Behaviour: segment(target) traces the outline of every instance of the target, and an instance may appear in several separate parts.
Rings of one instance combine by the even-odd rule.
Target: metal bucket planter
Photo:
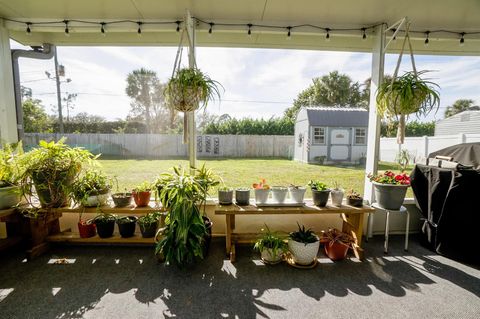
[[[406,192],[409,186],[407,185],[402,185],[382,184],[373,182],[374,188],[375,200],[380,207],[385,209],[394,210],[399,210],[403,203],[405,198]]]
[[[332,204],[335,206],[342,206],[343,199],[344,195],[344,191],[341,189],[332,189],[331,192]]]
[[[256,204],[265,204],[268,200],[270,192],[270,189],[255,189],[255,200]]]
[[[224,205],[231,205],[233,201],[233,190],[219,190],[218,192],[218,196],[219,204]]]
[[[111,195],[113,201],[115,205],[115,207],[121,208],[122,207],[126,207],[130,205],[132,201],[132,193],[116,193]]]
[[[312,190],[312,194],[314,205],[321,207],[325,207],[328,201],[329,193],[330,195],[330,190],[316,191],[318,190]]]
[[[250,203],[250,189],[246,188],[240,188],[235,190],[235,198],[236,204],[242,206],[251,204]]]
[[[103,206],[107,205],[107,204],[109,197],[109,191],[108,189],[103,191],[98,194],[88,196],[83,204],[86,207],[94,207]]]
[[[307,243],[307,244],[289,239],[288,242],[288,248],[291,253],[296,264],[303,265],[310,265],[317,258],[317,254],[319,249],[320,241],[318,240],[313,243]]]
[[[7,187],[1,187],[0,190],[0,209],[5,209],[10,208],[18,204],[21,200],[21,196],[20,187],[16,186],[9,186]]]
[[[284,203],[288,192],[288,189],[285,187],[272,187],[271,190],[273,201],[273,202],[278,203]]]
[[[304,187],[289,187],[290,198],[293,202],[298,203],[303,203],[306,190],[306,188]]]

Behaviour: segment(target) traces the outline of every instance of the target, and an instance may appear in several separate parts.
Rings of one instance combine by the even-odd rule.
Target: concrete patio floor
[[[480,268],[462,264],[434,254],[421,246],[412,237],[410,251],[403,252],[403,236],[391,236],[390,255],[384,255],[382,250],[383,238],[380,236],[365,244],[368,259],[362,263],[353,259],[335,263],[331,262],[321,254],[320,264],[313,270],[294,269],[285,264],[274,266],[264,266],[248,245],[237,250],[238,261],[234,265],[224,259],[224,241],[220,238],[214,240],[208,258],[192,269],[183,271],[157,263],[151,248],[141,247],[88,247],[72,246],[54,247],[48,254],[28,263],[21,253],[13,252],[1,254],[0,269],[0,318],[248,318],[458,318],[480,318]],[[53,258],[75,259],[73,264],[63,265],[51,264]]]

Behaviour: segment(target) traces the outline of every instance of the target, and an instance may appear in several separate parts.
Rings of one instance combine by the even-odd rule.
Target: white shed
[[[312,163],[316,162],[335,163],[339,162],[348,163],[361,163],[365,158],[367,150],[367,139],[368,111],[362,108],[346,107],[327,107],[319,106],[302,108],[298,113],[295,125],[295,136],[294,159],[298,161]]]
[[[472,110],[468,111],[464,111],[447,118],[437,121],[435,125],[435,136],[441,135],[464,134],[480,134],[480,110]]]

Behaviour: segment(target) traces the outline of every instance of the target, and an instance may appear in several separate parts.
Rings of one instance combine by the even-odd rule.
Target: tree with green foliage
[[[312,79],[313,83],[306,89],[299,93],[292,106],[285,111],[285,117],[295,120],[297,114],[301,107],[322,105],[327,106],[339,106],[343,107],[347,106],[356,107],[368,107],[368,95],[365,94],[365,89],[362,89],[362,84],[353,81],[348,75],[339,73],[338,71],[333,71],[326,75]]]
[[[435,127],[435,121],[427,122],[413,121],[407,123],[405,129],[405,137],[411,137],[432,136],[434,135]],[[389,124],[382,122],[381,127],[381,137],[396,137],[398,125],[397,121]]]
[[[52,122],[41,103],[41,100],[28,98],[23,101],[22,105],[23,109],[23,122],[25,132],[44,133],[52,131]]]
[[[273,117],[267,120],[265,119],[256,119],[248,118],[238,119],[234,118],[211,121],[203,127],[202,133],[205,134],[239,135],[294,135],[294,120],[286,117],[278,118]]]
[[[473,106],[474,102],[472,99],[457,99],[452,105],[447,107],[445,111],[445,118],[447,118],[456,114],[469,110],[480,110],[480,106],[474,105]]]

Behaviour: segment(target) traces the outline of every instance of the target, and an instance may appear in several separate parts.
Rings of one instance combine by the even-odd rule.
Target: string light
[[[326,41],[330,41],[330,30],[332,29],[328,28],[327,28],[325,29],[326,33],[326,38],[325,36]]]
[[[210,26],[208,32],[209,36],[213,35],[212,34],[212,30],[214,25],[214,23],[210,22],[209,25]]]
[[[430,31],[427,31],[425,32],[426,36],[424,43],[426,47],[427,46],[429,45],[429,37]]]
[[[252,34],[251,30],[252,26],[252,25],[253,24],[248,24],[248,26],[247,24],[248,28],[247,34],[250,38]]]
[[[395,41],[396,41],[396,34],[395,36],[396,29],[394,28],[393,27],[392,31],[394,35],[392,40]]]
[[[459,42],[461,47],[462,46],[463,46],[465,41],[464,37],[466,33],[465,32],[461,32],[463,33],[460,33],[461,37]]]
[[[292,27],[290,26],[288,26],[287,29],[288,30],[287,35],[287,40],[290,40],[291,38],[291,31]]]
[[[176,31],[177,32],[181,31],[180,30],[180,25],[181,21],[178,21],[178,20],[174,22],[177,24]]]
[[[105,33],[105,29],[106,23],[104,22],[99,23],[101,24],[101,33],[104,37],[106,35]]]
[[[65,29],[64,30],[65,36],[69,36],[70,35],[68,23],[70,22],[67,20],[65,20],[63,21],[65,25]]]
[[[26,31],[27,35],[31,35],[31,27],[32,23],[31,22],[27,22],[26,25]]]
[[[140,37],[142,34],[142,28],[141,28],[143,23],[139,21],[137,22],[138,26],[137,33]]]
[[[363,28],[361,29],[362,33],[362,40],[366,40],[367,37],[366,32],[366,28]]]

